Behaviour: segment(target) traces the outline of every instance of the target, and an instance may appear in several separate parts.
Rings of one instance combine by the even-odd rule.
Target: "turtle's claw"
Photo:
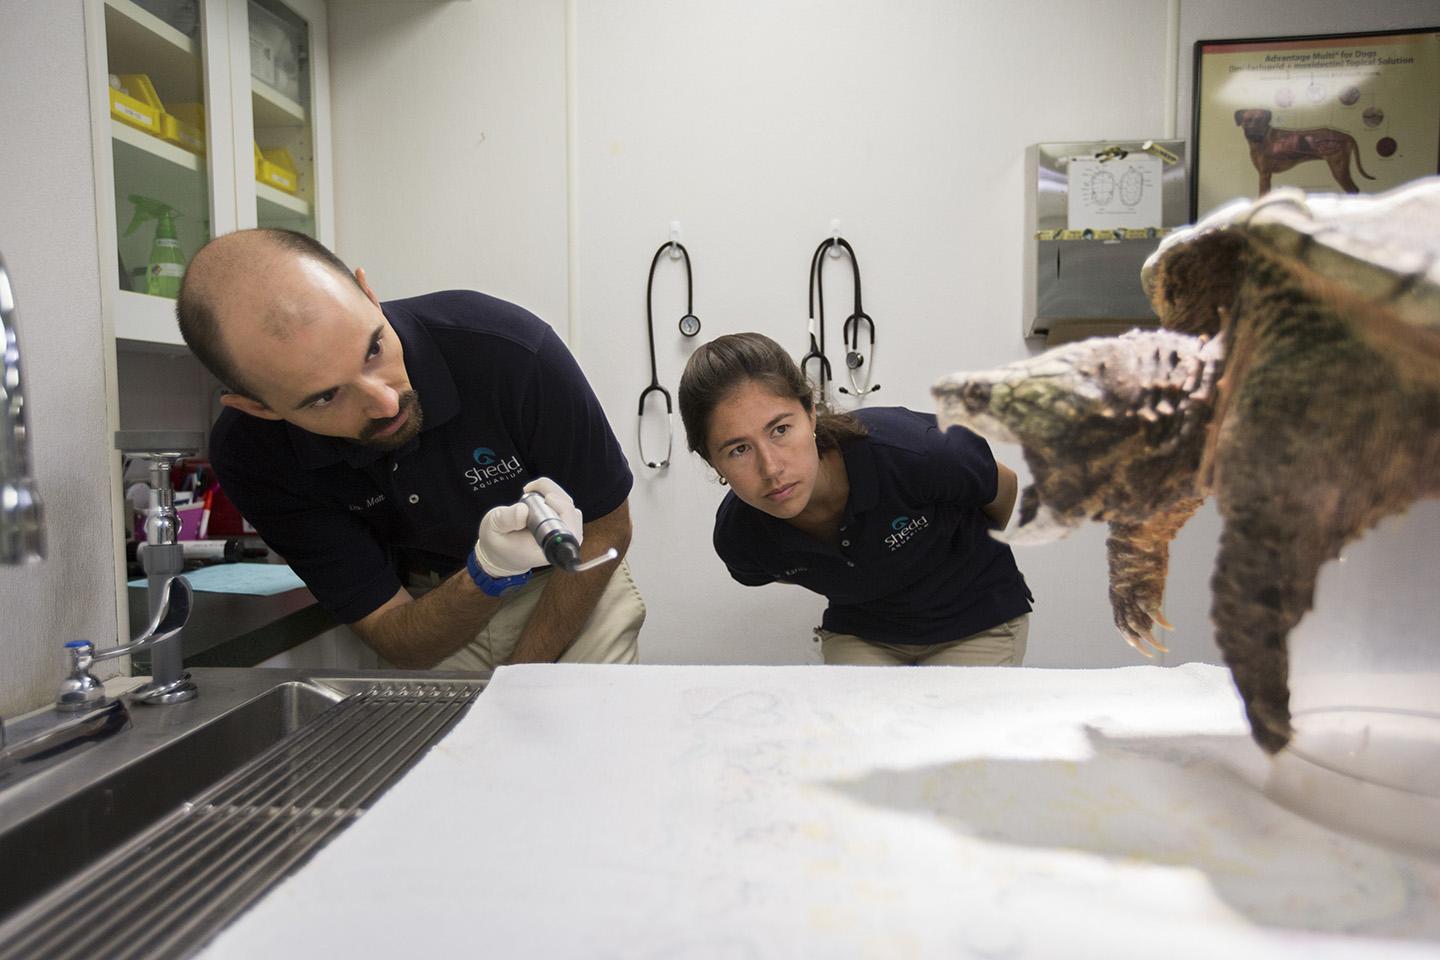
[[[1151,649],[1147,649],[1147,645],[1154,647],[1153,640],[1149,635],[1149,631],[1145,630],[1138,633],[1133,633],[1129,630],[1123,630],[1122,635],[1128,644],[1148,659],[1153,659],[1154,655]]]

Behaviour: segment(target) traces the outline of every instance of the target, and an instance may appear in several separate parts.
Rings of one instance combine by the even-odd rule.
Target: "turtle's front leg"
[[[1242,698],[1255,742],[1271,754],[1284,748],[1292,736],[1288,681],[1288,635],[1312,604],[1320,560],[1316,550],[1306,544],[1306,526],[1317,526],[1320,520],[1299,510],[1263,510],[1254,507],[1226,514],[1212,585],[1212,617],[1216,630],[1216,639]],[[1292,522],[1276,521],[1288,515]]]
[[[1172,628],[1161,613],[1168,570],[1169,544],[1204,500],[1200,497],[1181,497],[1141,520],[1111,520],[1107,547],[1109,566],[1109,594],[1115,622],[1123,638],[1132,646],[1147,657],[1153,656],[1153,650],[1166,651],[1166,647],[1155,639],[1153,629],[1157,625],[1167,629]]]

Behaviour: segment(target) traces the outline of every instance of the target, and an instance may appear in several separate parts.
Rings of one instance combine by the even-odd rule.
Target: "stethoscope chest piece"
[[[679,330],[681,334],[687,337],[694,337],[701,331],[701,322],[697,316],[692,313],[688,313],[681,317],[678,323]]]
[[[848,317],[843,325],[842,332],[847,348],[845,359],[851,388],[840,387],[840,392],[849,396],[862,397],[879,389],[879,384],[873,385],[869,381],[874,366],[863,371],[863,382],[857,378],[857,373],[865,367],[868,356],[874,353],[875,331],[874,323],[870,316],[857,308],[857,312]],[[868,334],[868,344],[862,353],[862,326]]]

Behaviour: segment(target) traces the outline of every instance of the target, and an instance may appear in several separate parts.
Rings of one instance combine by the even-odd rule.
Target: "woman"
[[[1025,653],[1031,597],[1009,548],[988,535],[1007,524],[1018,487],[1014,473],[994,460],[984,439],[960,428],[939,432],[934,416],[899,408],[866,408],[851,414],[817,413],[809,385],[794,362],[777,343],[758,333],[723,336],[700,347],[689,360],[680,384],[679,403],[689,449],[704,458],[730,488],[717,512],[713,544],[734,578],[742,584],[796,583],[829,599],[818,635],[826,664],[1020,665]]]

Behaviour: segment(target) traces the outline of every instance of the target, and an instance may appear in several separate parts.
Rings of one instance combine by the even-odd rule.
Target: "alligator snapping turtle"
[[[991,373],[952,375],[934,386],[942,425],[963,424],[998,441],[1021,443],[1035,482],[1023,492],[1016,542],[1052,539],[1087,519],[1109,522],[1110,598],[1120,633],[1144,653],[1160,614],[1170,541],[1207,495],[1215,495],[1224,524],[1212,582],[1215,637],[1244,701],[1254,739],[1272,754],[1290,742],[1287,635],[1310,608],[1320,566],[1370,527],[1419,498],[1440,495],[1440,178],[1430,178],[1378,196],[1305,195],[1295,190],[1276,190],[1258,201],[1240,201],[1167,238],[1146,264],[1141,277],[1164,329],[1073,343]]]

